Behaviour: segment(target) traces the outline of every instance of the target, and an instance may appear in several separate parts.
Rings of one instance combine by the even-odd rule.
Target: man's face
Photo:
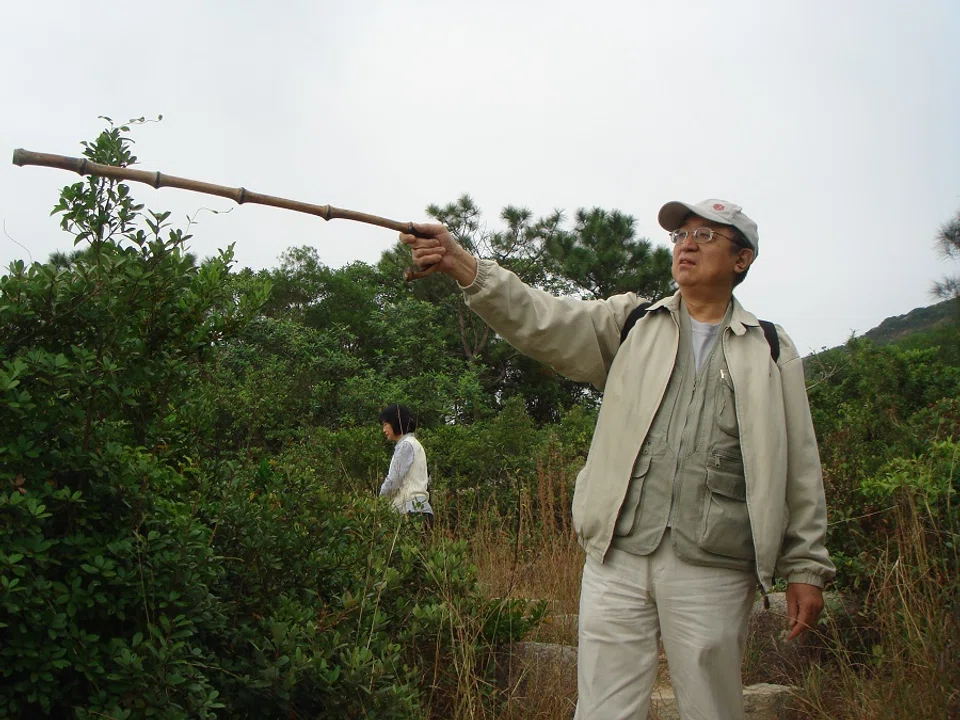
[[[688,238],[675,244],[673,250],[672,274],[680,289],[726,290],[732,292],[734,277],[745,270],[752,263],[754,255],[752,249],[742,249],[731,238],[735,237],[735,232],[732,227],[710,221],[695,215],[691,214],[679,229],[688,231]],[[708,228],[715,231],[714,239],[710,242],[699,244],[692,236],[692,232],[699,228]]]

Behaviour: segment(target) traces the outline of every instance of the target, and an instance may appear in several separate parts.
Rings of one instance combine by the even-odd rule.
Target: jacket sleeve
[[[785,352],[780,366],[783,391],[787,440],[787,483],[786,487],[787,523],[776,572],[790,583],[805,583],[821,587],[836,574],[825,545],[827,514],[820,458],[806,391],[802,361],[789,338],[780,330],[781,343]]]
[[[562,375],[579,382],[589,382],[602,391],[609,370],[619,346],[620,332],[628,314],[640,301],[634,293],[627,293],[604,300],[591,301],[568,297],[558,297],[525,284],[513,273],[488,260],[479,260],[477,277],[471,285],[463,288],[468,306],[505,340],[523,354],[549,365]]]
[[[397,492],[401,487],[403,479],[413,462],[414,458],[414,451],[410,444],[406,442],[400,441],[396,445],[387,476],[381,486],[379,493],[380,496],[391,495]]]

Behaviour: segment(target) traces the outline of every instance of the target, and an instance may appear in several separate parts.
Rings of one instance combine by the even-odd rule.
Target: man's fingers
[[[789,624],[788,627],[792,629],[795,625],[799,614],[799,606],[797,601],[793,597],[787,596],[787,615]]]
[[[796,609],[788,609],[789,624],[790,630],[785,640],[789,641],[797,637],[812,627],[816,623],[821,611],[822,606],[818,604],[806,604],[800,603]]]
[[[815,614],[811,612],[801,610],[799,617],[792,617],[790,621],[791,625],[791,629],[786,638],[789,641],[797,637],[810,628],[816,619]]]
[[[786,638],[787,642],[791,640],[803,633],[807,628],[803,623],[804,612],[801,604],[797,600],[788,601],[788,627],[790,631]]]
[[[444,225],[437,223],[413,223],[413,226],[417,234],[423,237],[425,236],[430,237],[437,236],[443,233],[447,229]]]
[[[438,237],[428,237],[406,233],[400,233],[399,240],[410,248],[413,261],[417,265],[424,268],[438,263],[446,253],[447,249]],[[440,228],[444,226],[431,226]]]
[[[418,266],[423,267],[432,266],[439,262],[444,257],[446,250],[441,247],[434,247],[432,248],[414,248],[411,254],[413,260]]]
[[[413,250],[436,248],[443,248],[442,241],[438,238],[433,236],[429,237],[420,236],[406,233],[400,233],[399,239],[404,244],[408,246]]]
[[[401,242],[410,245],[417,239],[436,240],[447,231],[445,225],[434,223],[412,223],[412,233],[400,232],[400,238]]]
[[[822,590],[819,586],[802,583],[789,583],[786,591],[788,626],[790,631],[786,638],[787,641],[794,639],[815,624],[823,608]]]
[[[409,248],[414,265],[406,270],[404,275],[406,280],[416,280],[438,271],[448,272],[454,250],[458,247],[443,224],[429,223],[412,223],[411,232],[401,232],[398,239]]]

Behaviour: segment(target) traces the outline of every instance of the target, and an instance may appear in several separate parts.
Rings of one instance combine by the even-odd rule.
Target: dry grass
[[[825,649],[824,663],[809,670],[804,679],[797,717],[809,718],[899,720],[903,718],[940,720],[960,717],[960,599],[958,595],[956,529],[936,529],[926,508],[907,496],[897,508],[896,530],[886,551],[877,559],[875,579],[855,631],[831,621],[820,635]]]
[[[900,505],[887,551],[876,560],[875,582],[860,611],[851,614],[838,606],[825,614],[826,620],[796,643],[783,647],[778,627],[756,627],[749,642],[744,668],[745,683],[769,682],[799,687],[789,718],[911,720],[960,718],[960,596],[957,576],[960,528],[936,529],[928,509],[907,497]],[[548,618],[529,641],[576,646],[576,624],[583,556],[567,523],[569,502],[563,490],[569,479],[541,467],[537,488],[518,494],[517,515],[510,523],[492,508],[477,514],[481,519],[469,539],[482,585],[492,597],[543,599],[549,602]],[[503,659],[509,669],[496,688],[480,688],[471,678],[472,658],[460,658],[463,696],[453,715],[454,720],[556,720],[573,718],[576,700],[575,667],[568,662],[535,662],[514,656]],[[471,646],[467,634],[463,646]]]
[[[578,612],[580,585],[584,556],[577,543],[570,524],[570,499],[567,490],[570,480],[562,473],[541,462],[538,469],[536,488],[531,490],[517,489],[518,501],[515,513],[519,520],[507,521],[492,507],[481,514],[481,521],[470,539],[472,554],[478,569],[481,583],[493,596],[544,600],[548,602],[550,617],[574,615]],[[567,644],[575,644],[576,639],[575,635],[566,637]],[[550,641],[561,642],[559,638]]]
[[[481,583],[493,596],[542,599],[548,601],[551,615],[577,614],[581,579],[584,555],[573,537],[567,536],[518,539],[509,537],[502,529],[488,527],[480,530],[470,541],[473,558],[478,568]]]
[[[571,529],[569,515],[571,477],[546,462],[540,464],[536,486],[530,489],[514,487],[516,501],[510,518],[504,517],[492,503],[485,507],[470,510],[476,519],[468,540],[481,585],[490,597],[540,600],[548,602],[548,618],[527,640],[531,642],[576,645],[576,627],[583,556]],[[457,657],[457,673],[462,682],[457,707],[449,709],[454,720],[556,720],[573,717],[576,701],[575,665],[542,660],[510,651],[499,663],[503,669],[497,688],[481,687],[471,677],[476,657]],[[459,627],[454,631],[464,636],[457,643],[462,648],[474,647],[469,628]],[[497,702],[490,702],[491,695],[497,697]],[[450,532],[438,527],[440,533]]]

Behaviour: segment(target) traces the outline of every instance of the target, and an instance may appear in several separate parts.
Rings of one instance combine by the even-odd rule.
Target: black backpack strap
[[[643,302],[632,310],[627,317],[624,325],[621,331],[620,340],[621,345],[626,339],[629,333],[638,320],[642,319],[646,314],[648,309],[652,303],[648,302]]]
[[[770,353],[771,357],[775,363],[778,361],[780,353],[780,340],[773,322],[765,320],[758,320],[770,349]],[[633,309],[629,314],[621,331],[620,344],[625,341],[629,333],[637,322],[645,316],[652,302],[644,302]]]
[[[766,320],[758,320],[770,348],[770,353],[775,364],[778,360],[780,352],[780,344],[778,335],[774,323]]]

